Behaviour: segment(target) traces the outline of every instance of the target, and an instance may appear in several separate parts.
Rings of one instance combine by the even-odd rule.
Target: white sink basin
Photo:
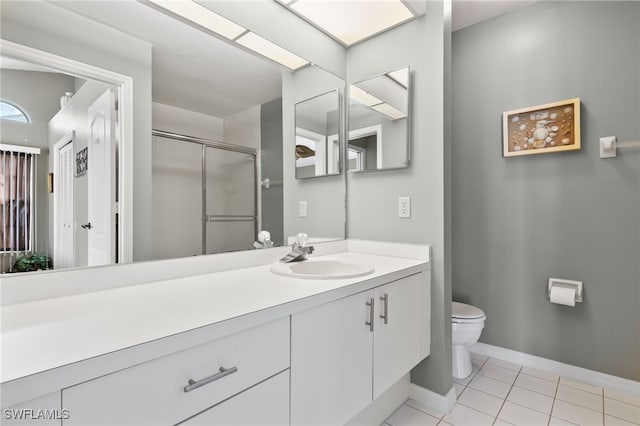
[[[308,279],[338,279],[358,277],[368,275],[374,272],[373,266],[334,259],[317,259],[311,258],[304,261],[287,263],[277,262],[271,265],[271,271],[276,274],[284,276]]]

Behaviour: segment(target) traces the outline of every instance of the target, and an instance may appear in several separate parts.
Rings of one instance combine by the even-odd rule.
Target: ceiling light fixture
[[[408,116],[385,102],[371,107],[375,110],[394,120],[405,118]]]
[[[349,97],[359,103],[367,107],[371,108],[393,120],[395,120],[407,117],[407,114],[402,112],[367,92],[354,85],[351,85],[349,91]]]
[[[301,16],[346,46],[353,44],[405,22],[415,17],[414,11],[409,9],[402,0],[368,1],[328,1],[306,0],[276,0]]]
[[[370,107],[383,103],[383,101],[365,91],[354,85],[350,85],[349,96],[355,100],[359,103],[365,106]]]
[[[147,0],[148,3],[158,7],[172,15],[177,16],[224,37],[249,49],[292,70],[296,70],[310,64],[310,62],[273,43],[201,5],[197,4],[192,0]]]
[[[190,0],[184,1],[148,0],[151,3],[171,13],[186,19],[204,28],[214,32],[228,39],[233,40],[242,34],[247,31],[245,28],[202,6]]]
[[[309,64],[310,62],[296,55],[268,40],[252,32],[249,31],[244,34],[235,40],[239,44],[257,53],[281,64],[292,70],[296,70]]]

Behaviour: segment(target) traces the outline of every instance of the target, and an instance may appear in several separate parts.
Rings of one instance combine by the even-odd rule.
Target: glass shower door
[[[252,249],[257,234],[256,193],[256,159],[255,155],[211,147],[205,147],[205,197],[206,212],[205,253],[210,254],[231,251]]]

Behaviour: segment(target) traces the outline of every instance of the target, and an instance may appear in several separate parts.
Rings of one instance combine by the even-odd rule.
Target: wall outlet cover
[[[403,196],[398,198],[398,217],[403,218],[410,218],[411,216],[411,198],[407,196]]]

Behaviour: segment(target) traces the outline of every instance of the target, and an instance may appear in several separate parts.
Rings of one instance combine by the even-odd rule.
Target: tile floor
[[[604,426],[640,425],[640,397],[623,394],[572,380],[542,371],[472,353],[473,372],[469,378],[462,380],[453,379],[457,394],[457,402],[451,413],[445,415],[410,399],[386,420],[384,426],[429,426],[433,425],[452,426],[479,426],[486,425],[507,426],[511,425],[522,426],[563,426],[567,425]]]

